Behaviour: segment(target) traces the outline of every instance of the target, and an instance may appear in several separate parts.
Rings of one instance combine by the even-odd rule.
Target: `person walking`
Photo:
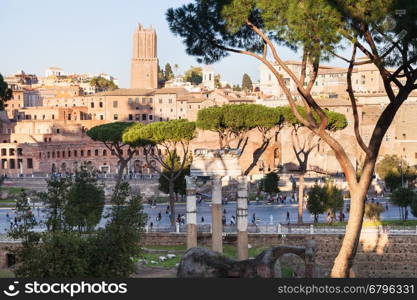
[[[223,226],[226,225],[226,216],[224,215],[223,214],[222,221]]]
[[[289,224],[290,222],[290,214],[288,210],[287,211],[286,216],[286,220]]]
[[[255,213],[253,213],[251,222],[252,222],[253,225],[255,225],[256,220],[256,216]]]
[[[204,223],[205,221],[204,216],[202,216],[201,219],[201,223]]]
[[[236,224],[235,216],[231,216],[230,225],[232,225],[232,226]]]

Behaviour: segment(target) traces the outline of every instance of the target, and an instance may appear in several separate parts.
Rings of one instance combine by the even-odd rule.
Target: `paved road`
[[[257,204],[252,201],[248,208],[249,212],[248,216],[250,221],[254,213],[256,217],[260,219],[260,224],[269,224],[271,223],[276,224],[280,223],[285,224],[287,223],[286,218],[287,210],[290,214],[290,223],[296,223],[297,219],[297,204],[267,204],[263,203]],[[153,207],[146,204],[144,208],[145,213],[148,215],[149,219],[148,223],[153,222],[155,226],[159,224],[164,225],[169,225],[169,215],[165,213],[167,206],[166,204],[159,204]],[[199,224],[202,224],[202,216],[204,219],[204,224],[211,224],[211,203],[200,203],[197,208],[197,220]],[[10,217],[14,218],[15,214],[11,208],[0,208],[0,233],[4,233],[11,225],[7,222],[6,214],[9,214]],[[399,219],[399,214],[398,207],[389,204],[389,209],[381,214],[381,219],[386,220]],[[236,202],[229,202],[228,204],[223,206],[226,212],[227,223],[229,224],[232,215],[236,216]],[[42,209],[34,208],[33,213],[37,219],[45,219]],[[185,204],[176,204],[176,214],[185,215]],[[314,217],[306,210],[304,210],[303,217],[305,222],[312,222]],[[320,215],[319,222],[326,222],[326,215]],[[161,221],[159,223],[156,219],[159,212],[161,213],[162,217]],[[107,220],[102,219],[99,226],[104,226],[106,221]],[[380,199],[379,202],[385,206],[386,199]],[[409,219],[417,219],[410,212],[409,214]],[[347,218],[348,216],[347,211],[345,213]],[[106,210],[111,207],[106,206]]]

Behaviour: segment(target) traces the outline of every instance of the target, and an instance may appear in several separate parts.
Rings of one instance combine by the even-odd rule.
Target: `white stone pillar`
[[[247,230],[248,226],[248,207],[247,203],[248,199],[248,181],[247,176],[238,176],[238,188],[237,211],[237,252],[239,260],[243,260],[248,259],[248,234]]]
[[[187,249],[197,247],[197,216],[196,195],[196,191],[195,178],[190,176],[185,176],[186,182],[186,192],[187,196],[186,203],[186,209],[187,231]]]
[[[212,250],[217,252],[222,253],[223,249],[222,244],[222,235],[223,231],[222,218],[222,182],[220,176],[213,176],[212,181]]]

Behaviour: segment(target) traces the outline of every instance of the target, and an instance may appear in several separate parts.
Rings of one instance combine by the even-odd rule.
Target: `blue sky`
[[[128,87],[130,74],[130,62],[132,47],[132,34],[137,24],[141,23],[148,28],[151,24],[157,29],[158,41],[158,56],[162,68],[167,62],[181,66],[179,72],[183,72],[192,65],[198,65],[195,58],[187,55],[184,47],[179,37],[175,37],[169,30],[165,17],[166,10],[170,7],[176,7],[192,1],[186,0],[155,0],[151,1],[139,0],[41,0],[37,1],[23,0],[1,0],[0,13],[0,24],[2,31],[0,50],[0,73],[8,75],[20,70],[30,73],[34,73],[43,76],[46,69],[51,66],[63,68],[67,73],[98,73],[105,72],[118,78],[120,87]],[[214,65],[215,71],[222,75],[222,79],[232,83],[240,83],[243,73],[248,73],[255,82],[259,77],[259,63],[252,58],[233,53],[231,56]],[[283,57],[294,59],[298,57],[285,50]]]

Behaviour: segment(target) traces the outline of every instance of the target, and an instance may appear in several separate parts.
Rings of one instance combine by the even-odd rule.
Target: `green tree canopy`
[[[66,219],[56,213],[57,207],[65,211],[72,209],[74,204],[68,197],[71,193],[68,189],[68,181],[71,189],[79,184],[76,179],[73,183],[71,177],[66,180],[48,180],[48,191],[39,198],[44,202],[48,225],[57,224],[54,220],[59,219],[63,226],[48,226],[46,230],[41,232],[34,230],[37,223],[29,205],[27,195],[23,192],[18,199],[16,205],[17,217],[23,221],[9,232],[9,236],[22,241],[21,246],[10,249],[20,263],[16,265],[15,274],[20,277],[55,278],[102,278],[106,276],[119,277],[127,277],[136,269],[133,259],[141,254],[140,244],[142,231],[146,220],[139,197],[131,197],[128,186],[125,182],[117,186],[118,190],[112,200],[113,205],[105,216],[108,220],[105,227],[100,229],[92,229],[86,234],[74,228],[72,223],[68,224]],[[97,200],[92,192],[88,192],[80,198],[91,203]],[[89,208],[84,205],[83,215],[88,211],[94,211],[103,206],[98,203]],[[87,199],[90,196],[94,198]],[[93,187],[92,191],[97,188]]]
[[[316,220],[317,216],[325,212],[326,208],[326,203],[327,195],[325,189],[316,184],[310,190],[308,194],[307,208],[309,212],[315,216]]]
[[[316,185],[309,191],[308,195],[307,208],[312,214],[317,215],[325,212],[329,212],[333,214],[343,209],[344,202],[343,201],[343,192],[330,182],[328,181],[323,187]]]
[[[266,174],[262,180],[261,183],[261,190],[269,194],[278,193],[279,191],[279,186],[278,188],[279,180],[280,179],[278,175],[278,174],[274,172],[269,172],[271,173]]]
[[[144,139],[150,141],[145,150],[145,158],[148,165],[162,176],[168,181],[168,187],[170,196],[171,218],[171,224],[175,225],[175,182],[181,175],[186,167],[186,164],[189,158],[189,142],[195,137],[196,127],[196,123],[183,119],[161,122],[156,122],[148,124],[142,127],[138,127],[134,126],[128,130],[123,134],[123,141],[127,143],[135,142],[140,139]],[[151,164],[150,159],[159,163],[155,167]],[[180,159],[179,165],[177,161],[178,156]]]
[[[400,187],[395,190],[394,190],[390,196],[390,201],[395,205],[399,207],[400,207],[400,216],[402,220],[404,220],[406,215],[405,216],[405,211],[413,202],[417,201],[417,194],[413,189],[405,187]]]
[[[103,186],[99,185],[94,174],[83,167],[81,170],[76,172],[74,182],[69,189],[68,194],[68,201],[64,213],[65,222],[70,226],[76,228],[81,232],[90,231],[98,224],[102,216],[105,198]]]
[[[90,85],[96,87],[97,91],[101,92],[106,91],[111,91],[119,88],[118,87],[113,81],[112,81],[100,76],[96,76],[98,77],[93,77],[90,81]]]
[[[405,160],[401,158],[396,155],[385,155],[383,159],[379,161],[376,165],[376,172],[380,178],[384,180],[387,187],[392,191],[399,187],[403,184],[412,183],[417,177],[417,171],[415,167],[411,167]]]
[[[242,90],[247,91],[252,91],[253,87],[251,77],[246,73],[245,72],[242,78]]]
[[[332,132],[336,131],[341,130],[347,127],[348,123],[345,115],[343,114],[327,110],[325,112],[328,122],[327,120],[326,130]],[[287,126],[297,127],[304,126],[294,114],[292,110],[289,106],[282,107],[283,113],[283,117]],[[301,106],[297,106],[297,110],[303,118],[307,118],[307,114],[304,107]],[[313,113],[312,116],[317,122],[321,119],[316,113]]]
[[[0,73],[0,111],[4,110],[5,106],[5,102],[11,99],[12,97],[12,91],[9,87],[7,83],[8,82],[5,82],[3,77]]]
[[[375,171],[380,178],[383,179],[391,172],[396,173],[400,173],[401,171],[401,167],[403,172],[408,168],[408,164],[405,160],[401,158],[396,155],[385,155],[382,160],[379,161],[376,165]]]
[[[202,68],[200,67],[195,67],[191,66],[190,69],[187,70],[184,75],[184,79],[186,82],[190,82],[194,85],[200,85],[198,84],[202,83]]]
[[[89,268],[90,276],[95,278],[114,277],[129,277],[135,270],[135,263],[133,259],[139,257],[142,252],[140,245],[143,228],[146,223],[147,217],[143,212],[143,208],[140,196],[132,196],[128,183],[122,182],[115,192],[112,201],[113,206],[109,212],[104,216],[108,221],[104,229],[99,229],[97,234],[91,238],[91,245],[92,251],[100,254],[92,256],[89,262]]]
[[[170,64],[168,62],[165,66],[164,74],[165,80],[166,81],[168,81],[174,79],[174,73]]]
[[[137,147],[143,147],[152,142],[144,139],[137,139],[133,141],[129,142],[123,141],[123,135],[129,128],[134,127],[137,129],[144,127],[143,123],[119,122],[114,122],[96,126],[87,131],[86,135],[87,134],[92,140],[101,142],[118,158],[119,168],[118,172],[116,185],[120,183],[124,172],[127,168],[128,163],[132,158],[134,154]]]
[[[180,157],[176,156],[175,159],[175,165],[174,176],[177,177],[174,183],[174,190],[175,194],[186,195],[186,183],[185,176],[190,176],[190,162],[186,163],[184,170],[181,171],[181,162]],[[170,175],[170,171],[164,168],[162,172],[165,175],[159,177],[159,190],[166,194],[169,194],[169,182],[167,179]],[[169,164],[168,157],[166,157],[165,160],[166,164]],[[181,173],[177,176],[176,176],[179,171]]]

